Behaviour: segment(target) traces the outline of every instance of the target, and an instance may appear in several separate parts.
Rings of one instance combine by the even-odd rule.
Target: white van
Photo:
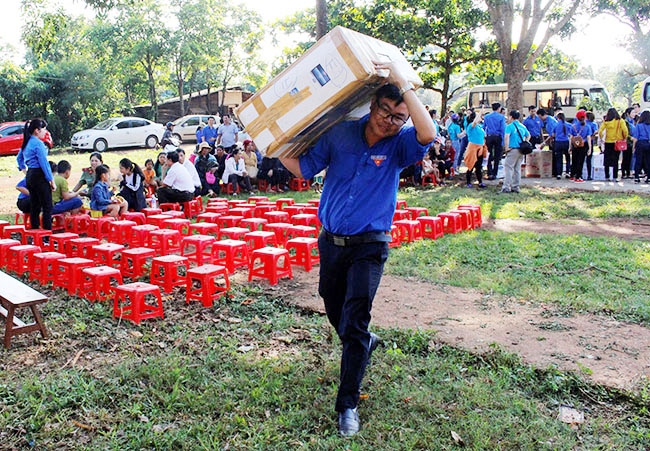
[[[641,98],[640,107],[641,105],[641,110],[650,109],[650,77],[648,77],[642,83]]]

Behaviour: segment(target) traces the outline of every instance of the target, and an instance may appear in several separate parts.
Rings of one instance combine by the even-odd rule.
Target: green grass
[[[387,265],[387,272],[403,276],[412,276],[438,284],[474,288],[484,292],[521,300],[548,303],[578,311],[601,312],[612,312],[619,318],[650,325],[650,305],[647,294],[650,290],[650,244],[646,241],[623,241],[618,238],[539,234],[529,232],[509,233],[478,230],[455,235],[446,235],[442,239],[418,241],[411,245],[393,249]]]
[[[446,186],[433,189],[419,189],[409,188],[400,192],[399,198],[406,200],[408,205],[426,207],[431,215],[450,210],[463,203],[480,204],[484,218],[503,219],[564,220],[569,219],[610,219],[623,218],[650,219],[650,196],[636,193],[608,192],[578,192],[559,189],[541,189],[534,187],[524,187],[517,196],[502,196],[497,194],[497,190],[493,187],[483,190],[471,190],[456,186]]]
[[[650,438],[647,392],[634,397],[585,384],[576,377],[552,369],[540,370],[522,364],[515,356],[497,350],[482,357],[435,343],[435,334],[419,331],[381,330],[386,346],[375,353],[363,387],[368,396],[359,406],[363,425],[360,435],[350,440],[337,437],[336,416],[332,409],[338,377],[338,343],[324,317],[295,309],[252,286],[236,287],[232,298],[209,310],[196,305],[185,307],[180,296],[167,300],[167,318],[163,321],[148,321],[137,327],[129,323],[115,324],[105,304],[88,305],[85,301],[60,295],[47,304],[45,313],[56,340],[47,346],[36,365],[23,364],[16,358],[20,348],[4,353],[13,360],[0,370],[0,430],[4,447],[52,449],[280,449],[379,449],[383,450],[456,449],[450,431],[458,433],[470,449],[642,449]],[[560,405],[570,405],[585,412],[588,421],[577,431],[555,419]],[[74,368],[69,361],[82,350]],[[241,301],[253,298],[255,303],[242,306]]]

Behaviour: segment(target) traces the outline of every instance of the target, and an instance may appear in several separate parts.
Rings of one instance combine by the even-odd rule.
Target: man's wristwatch
[[[415,90],[415,89],[414,85],[410,82],[408,82],[407,85],[401,88],[400,88],[399,92],[400,96],[403,96],[407,91],[411,90]]]

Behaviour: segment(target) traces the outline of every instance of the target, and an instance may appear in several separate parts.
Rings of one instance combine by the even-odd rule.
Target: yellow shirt
[[[607,143],[613,143],[618,140],[623,140],[627,138],[628,134],[628,127],[623,118],[618,120],[614,119],[610,121],[604,121],[601,125],[599,129],[599,136],[603,139],[603,131],[604,133],[604,141]]]
[[[53,205],[63,200],[63,193],[69,191],[68,183],[66,179],[62,176],[58,174],[54,175],[54,180],[56,188],[52,193],[52,199]]]

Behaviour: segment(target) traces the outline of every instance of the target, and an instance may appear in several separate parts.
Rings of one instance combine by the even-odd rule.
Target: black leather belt
[[[337,246],[342,247],[352,246],[360,244],[382,242],[391,242],[392,240],[391,234],[386,232],[370,232],[354,235],[346,236],[333,234],[323,229],[322,233],[325,237],[327,241]]]

